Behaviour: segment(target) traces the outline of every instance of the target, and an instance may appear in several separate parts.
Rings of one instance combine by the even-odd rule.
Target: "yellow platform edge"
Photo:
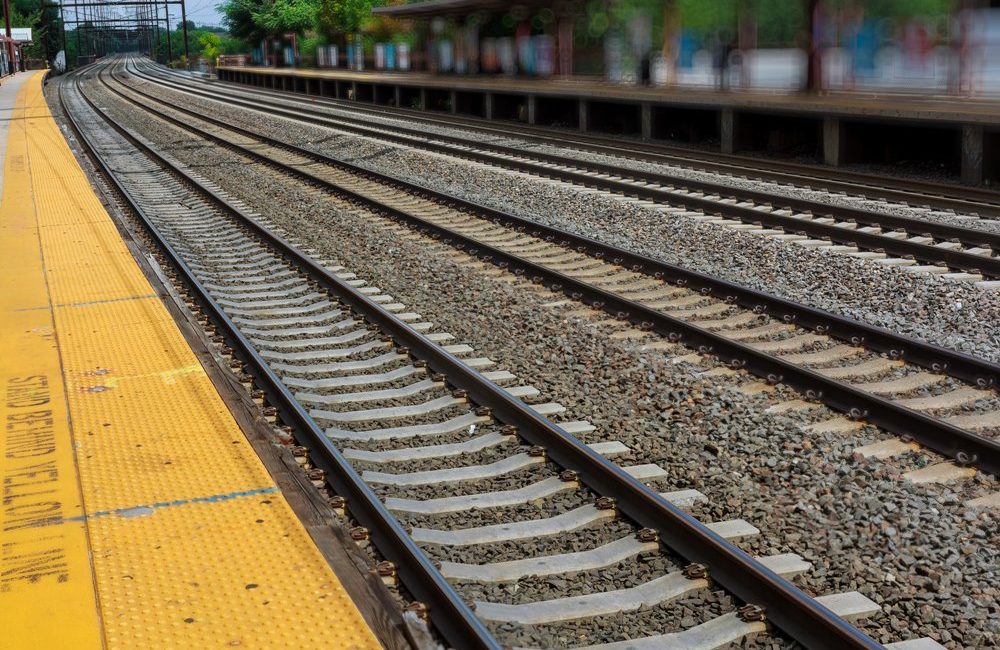
[[[9,129],[0,220],[0,419],[5,425],[0,441],[0,644],[2,648],[238,647],[261,648],[380,648],[351,599],[272,480],[101,205],[53,119],[42,94],[42,73],[36,73],[19,90]]]

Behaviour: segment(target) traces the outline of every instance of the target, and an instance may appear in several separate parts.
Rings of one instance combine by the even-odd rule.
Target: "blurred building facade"
[[[415,3],[375,8],[374,15],[399,20],[407,31],[405,43],[389,38],[377,45],[369,64],[377,69],[425,71],[438,74],[600,78],[619,84],[771,90],[870,90],[948,94],[1000,94],[1000,0],[597,0],[525,0],[515,5],[501,0],[421,0]]]

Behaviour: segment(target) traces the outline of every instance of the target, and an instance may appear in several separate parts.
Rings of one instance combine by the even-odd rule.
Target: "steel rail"
[[[259,236],[306,269],[324,285],[344,295],[341,299],[365,317],[391,334],[397,343],[409,348],[411,354],[426,361],[429,367],[446,375],[453,385],[466,391],[471,400],[490,409],[497,419],[517,427],[520,435],[531,443],[545,448],[547,456],[560,465],[578,472],[582,483],[599,494],[614,498],[618,510],[641,525],[656,530],[666,546],[688,560],[708,565],[712,579],[743,601],[763,607],[769,621],[806,647],[819,649],[878,648],[882,646],[821,604],[637,480],[519,400],[401,321],[394,315],[335,277],[285,240],[272,233],[250,217],[230,206],[229,210]],[[184,173],[105,114],[81,92],[92,108],[111,126],[158,162],[185,178]],[[215,201],[225,201],[213,194]]]
[[[569,156],[525,150],[512,146],[480,141],[471,142],[469,138],[437,133],[430,134],[419,129],[400,126],[363,126],[344,122],[347,118],[337,117],[304,106],[298,113],[314,116],[342,127],[367,131],[363,134],[392,139],[392,134],[383,134],[383,128],[405,134],[411,138],[400,137],[395,140],[404,143],[418,142],[414,146],[429,146],[424,141],[429,138],[457,145],[490,150],[500,154],[530,158],[549,163],[573,166],[583,170],[618,176],[630,180],[667,185],[676,185],[706,193],[717,194],[721,197],[752,201],[758,204],[773,204],[790,209],[869,225],[890,226],[919,234],[927,234],[942,238],[952,238],[974,246],[989,246],[1000,249],[1000,235],[988,232],[844,206],[830,205],[815,200],[795,198],[769,192],[735,187],[662,173],[630,169],[593,161],[579,161]],[[512,164],[474,152],[462,152],[446,147],[440,150],[459,156],[469,155],[481,162],[491,161],[495,164]],[[176,87],[180,84],[163,81],[157,82],[142,72],[136,72],[141,78]],[[264,105],[285,110],[285,104],[264,101]],[[630,190],[617,182],[613,182],[607,189]],[[540,173],[551,173],[543,168]],[[580,177],[579,171],[571,177]],[[184,89],[185,92],[202,92]]]
[[[862,185],[866,196],[913,204],[916,198],[938,207],[995,216],[1000,215],[1000,193],[982,187],[966,186],[894,176],[881,176],[857,171],[705,150],[664,142],[645,142],[626,135],[618,137],[576,131],[553,126],[543,127],[524,124],[504,123],[473,116],[439,113],[439,117],[428,111],[347,100],[328,96],[273,89],[234,81],[232,80],[195,80],[208,85],[223,85],[238,89],[242,88],[273,96],[303,95],[315,103],[403,119],[407,118],[451,128],[460,126],[486,134],[512,137],[559,146],[569,146],[613,156],[659,163],[688,165],[694,168],[731,174],[750,174],[760,179],[799,185],[806,184],[834,191],[856,194]],[[172,71],[157,69],[157,73],[182,78]]]
[[[424,131],[400,126],[375,127],[361,126],[307,107],[291,110],[278,103],[265,101],[253,102],[228,96],[223,101],[259,110],[261,105],[271,108],[273,114],[304,122],[303,114],[317,118],[311,122],[369,137],[377,138],[496,166],[508,168],[645,199],[681,205],[686,208],[734,218],[740,221],[780,227],[792,233],[800,232],[837,242],[860,245],[871,250],[882,249],[891,254],[934,263],[943,263],[953,268],[982,272],[992,277],[1000,277],[1000,259],[932,246],[793,217],[719,202],[711,199],[675,194],[665,189],[643,186],[635,183],[649,183],[678,186],[731,199],[784,208],[862,225],[904,230],[908,233],[961,242],[969,246],[984,247],[1000,251],[1000,234],[929,221],[819,202],[670,175],[620,168],[610,164],[576,160],[568,156],[523,150],[515,147],[441,134],[428,134]],[[571,167],[576,169],[556,169],[525,160],[507,160],[488,153],[450,146],[440,142]],[[131,73],[153,83],[178,88],[179,84],[150,78],[143,73]],[[218,95],[183,87],[183,91],[222,101]],[[627,180],[619,180],[590,176],[587,172],[611,175]]]
[[[619,261],[621,265],[662,278],[669,278],[727,300],[735,299],[736,304],[760,311],[840,339],[898,357],[920,366],[955,377],[984,388],[1000,386],[1000,365],[885,330],[707,275],[689,270],[553,227],[548,226],[445,193],[427,188],[385,173],[372,170],[263,135],[128,86],[123,86],[130,91],[177,111],[242,135],[342,169],[348,170],[464,210],[481,213],[491,219],[531,231],[533,235],[559,240],[575,248],[583,248],[598,257]],[[144,105],[143,109],[152,112],[176,125],[263,161],[270,161],[266,157]],[[102,78],[102,82],[112,92],[129,102],[136,103]]]
[[[275,406],[281,421],[293,427],[299,442],[309,450],[311,463],[325,471],[326,479],[337,494],[346,497],[350,512],[359,523],[368,529],[372,542],[386,558],[394,563],[401,581],[416,599],[428,605],[430,618],[443,637],[453,646],[497,650],[502,648],[391,513],[292,394],[156,227],[141,206],[120,182],[67,106],[60,85],[59,99],[73,129],[104,176],[133,213],[137,215],[150,238],[180,274],[201,307],[215,325],[237,357],[246,364],[256,384],[263,389],[270,404]],[[286,242],[257,224],[254,220],[193,179],[183,178],[221,209],[248,227],[268,245],[306,271],[312,279],[367,316],[378,314],[398,332],[408,329],[411,336],[417,333]],[[76,90],[96,114],[112,126],[116,126],[80,89]],[[142,145],[123,130],[115,129],[141,151]],[[152,158],[163,165],[163,158],[155,154]]]
[[[739,305],[779,316],[783,320],[859,345],[895,356],[922,367],[958,378],[983,388],[1000,386],[1000,365],[966,354],[931,344],[841,316],[664,262],[595,240],[425,187],[389,174],[372,170],[263,135],[125,85],[128,90],[177,111],[242,135],[314,160],[377,180],[461,209],[480,213],[490,219],[532,231],[533,235],[563,242],[578,249],[582,246],[597,257],[620,261],[623,266],[662,278],[674,278],[681,284],[710,292],[720,298],[734,301]],[[144,104],[143,109],[152,112],[175,125],[268,163],[275,164],[263,155],[190,125]],[[137,103],[101,78],[102,83],[113,93],[132,103]]]
[[[785,383],[809,398],[817,400],[856,419],[867,421],[894,433],[912,438],[944,455],[995,474],[1000,473],[1000,442],[986,438],[766,353],[632,301],[458,233],[314,175],[307,170],[274,161],[258,151],[234,143],[125,96],[99,75],[99,80],[116,95],[170,123],[306,181],[317,184],[453,242],[494,262],[519,270],[573,297],[638,325],[649,327],[670,339],[714,355],[732,367],[744,369],[768,381]],[[809,327],[820,332],[888,353],[892,358],[902,358],[940,372],[961,376],[983,388],[1000,386],[1000,365],[922,342],[730,283],[692,272],[506,214],[445,196],[436,200],[486,215],[492,219],[556,239],[601,258],[608,258],[656,277],[671,277],[680,285],[702,288],[704,293],[764,311],[779,307],[782,320]],[[309,158],[377,178],[383,175],[334,160],[324,155],[281,142],[183,108],[175,110]],[[159,103],[171,105],[168,101],[134,91]],[[433,196],[437,193],[419,187],[419,193]]]

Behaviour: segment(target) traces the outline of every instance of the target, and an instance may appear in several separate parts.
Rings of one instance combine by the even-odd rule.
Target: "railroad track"
[[[746,369],[767,382],[791,385],[806,399],[775,408],[806,410],[821,401],[844,415],[812,426],[819,431],[849,431],[869,421],[901,437],[859,449],[862,455],[884,458],[909,453],[921,444],[957,461],[916,471],[908,476],[915,481],[955,479],[973,475],[976,467],[995,474],[1000,466],[1000,405],[995,390],[1000,381],[1000,369],[997,365],[637,255],[396,180],[252,132],[108,80],[98,75],[107,90],[145,112],[281,172],[362,204],[511,271],[553,288],[635,326],[635,337],[656,333],[664,337],[653,345],[682,344],[688,348],[687,360],[696,361],[699,355],[716,356],[724,365],[712,373],[733,373]]]
[[[798,197],[641,170],[623,170],[622,165],[585,161],[570,155],[527,150],[521,146],[437,133],[400,125],[362,125],[353,117],[336,117],[310,106],[286,107],[287,100],[242,99],[214,88],[207,91],[149,76],[132,66],[131,73],[149,82],[226,103],[308,123],[542,177],[630,197],[663,210],[682,209],[689,217],[778,238],[804,246],[818,247],[895,266],[909,266],[911,271],[949,275],[955,279],[1000,278],[1000,259],[994,256],[1000,248],[1000,233],[931,220],[832,204],[828,196],[817,199]]]
[[[386,560],[376,567],[387,579],[398,576],[415,612],[426,612],[447,643],[455,647],[498,647],[513,626],[544,628],[568,621],[623,615],[647,606],[667,607],[678,598],[705,591],[710,577],[746,604],[723,603],[723,611],[699,613],[698,625],[682,630],[637,627],[626,645],[595,638],[594,648],[716,647],[767,630],[766,621],[810,648],[881,647],[838,616],[863,619],[878,608],[856,592],[810,599],[781,577],[809,569],[794,553],[753,558],[726,541],[758,532],[740,520],[702,524],[680,509],[705,497],[692,489],[659,494],[641,481],[655,481],[663,470],[641,463],[623,469],[606,457],[634,453],[615,441],[587,448],[569,434],[587,423],[554,424],[544,414],[558,412],[558,406],[524,403],[537,392],[527,386],[499,389],[495,383],[517,380],[502,371],[481,371],[486,364],[401,305],[339,268],[326,268],[297,249],[262,218],[116,122],[80,89],[78,74],[59,84],[64,111],[103,173],[164,257],[274,406],[278,422],[289,425],[319,473],[309,476],[337,494],[331,502],[362,523],[351,536],[370,540]],[[641,556],[655,570],[638,571],[634,586],[601,591],[601,582],[574,593],[532,599],[530,592],[511,602],[477,601],[474,612],[463,600],[464,593],[483,593],[484,586],[532,575],[550,577],[611,566],[634,567]],[[542,514],[528,501],[546,503]]]
[[[644,142],[627,137],[611,137],[559,129],[555,127],[534,127],[522,124],[506,124],[457,115],[435,116],[432,112],[336,99],[326,96],[309,95],[311,105],[321,105],[385,119],[400,120],[448,129],[459,128],[487,136],[508,137],[539,144],[573,148],[618,159],[622,166],[638,161],[672,165],[682,169],[702,171],[759,181],[782,183],[795,187],[809,187],[833,193],[860,194],[875,199],[993,217],[1000,216],[1000,194],[996,190],[874,174],[763,158],[757,159],[661,143]],[[138,61],[150,73],[187,82],[195,81],[206,86],[250,93],[255,97],[266,96],[278,98],[285,102],[295,101],[295,93],[208,79],[198,79],[143,61]]]

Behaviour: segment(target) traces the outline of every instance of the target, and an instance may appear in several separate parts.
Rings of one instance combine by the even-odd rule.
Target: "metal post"
[[[820,6],[818,0],[807,0],[806,2],[808,33],[807,39],[808,45],[808,61],[806,91],[817,91],[822,89],[821,64],[815,32],[816,28],[816,14]]]
[[[62,38],[63,50],[65,59],[65,64],[67,71],[69,67],[68,52],[66,37],[65,24],[64,14],[62,6],[60,4],[59,10],[60,22],[62,30]]]
[[[10,74],[16,73],[15,64],[14,43],[13,45],[12,37],[10,15],[10,5],[9,0],[3,0],[3,7],[5,22],[5,31],[7,39],[7,46],[9,59],[8,66],[8,70]]]
[[[88,29],[81,37],[82,44],[77,53],[77,64],[79,64],[79,58],[84,54],[84,44],[88,51],[92,51],[94,46],[93,39],[93,30],[91,25],[86,25],[87,21],[91,19],[93,14],[93,10],[88,10],[88,7],[84,6],[82,12],[83,22],[76,22],[76,28],[78,33],[84,28]],[[74,7],[75,20],[79,21],[81,14],[79,8]]]
[[[152,5],[148,6],[147,10],[151,20],[152,20],[153,30],[155,37],[155,45],[152,59],[158,63],[160,40],[160,29],[158,17],[158,3],[154,2]]]
[[[168,65],[173,58],[172,53],[172,49],[170,28],[169,5],[166,0],[164,0],[165,17],[166,25],[167,51],[167,59]]]
[[[184,45],[184,54],[188,69],[190,66],[188,36],[186,16],[186,5],[184,0],[181,0],[181,7],[182,21]]]
[[[720,113],[720,130],[721,152],[724,154],[733,154],[736,149],[736,137],[737,119],[734,109],[730,107],[723,107]]]
[[[984,159],[985,143],[984,130],[981,125],[966,124],[961,127],[961,179],[964,184],[977,185],[983,183],[984,169]]]

